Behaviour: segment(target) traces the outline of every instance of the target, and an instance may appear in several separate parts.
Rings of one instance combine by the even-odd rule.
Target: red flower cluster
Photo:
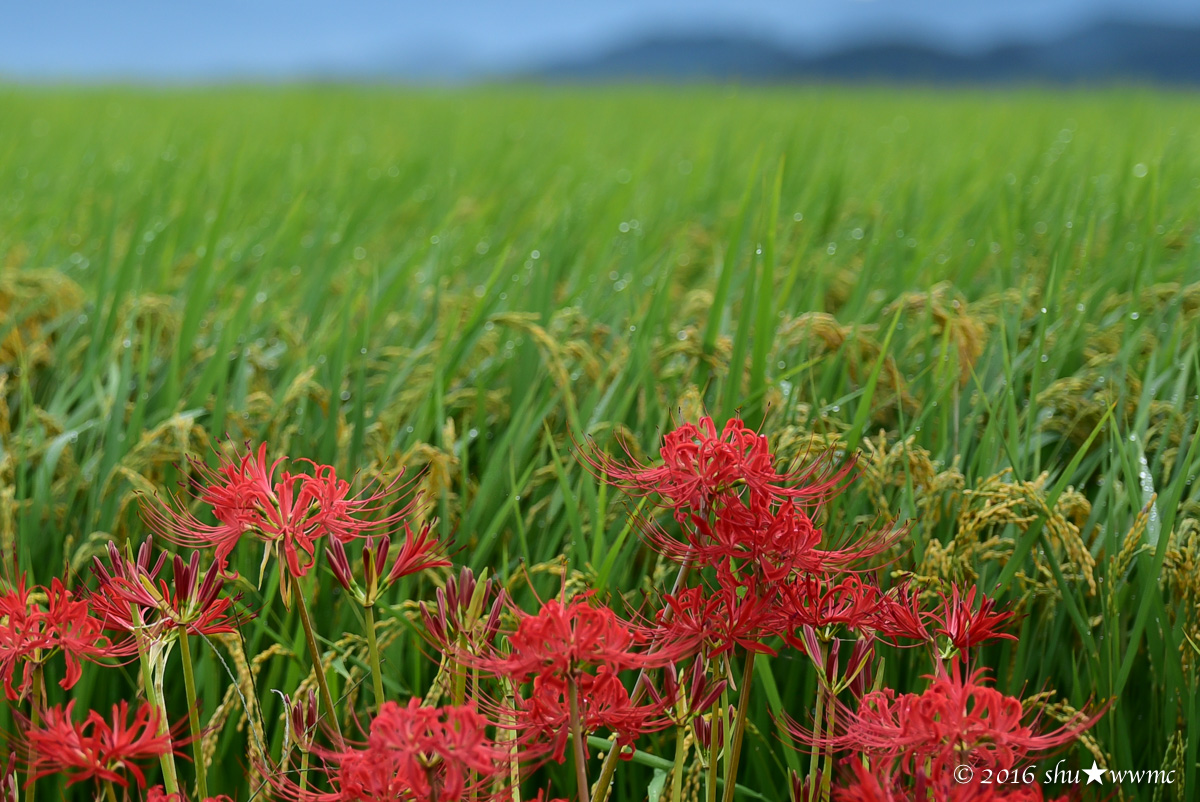
[[[826,759],[822,770],[794,781],[794,794],[808,802],[834,787],[835,754],[850,753],[834,797],[847,802],[1045,802],[1037,785],[987,787],[950,782],[957,764],[1008,770],[1067,745],[1099,717],[1082,714],[1046,733],[1014,697],[1004,696],[970,668],[980,643],[999,637],[1013,616],[973,588],[946,587],[931,610],[922,605],[934,595],[902,582],[885,588],[876,568],[903,536],[901,528],[834,538],[820,528],[822,507],[849,474],[824,460],[780,470],[765,438],[734,418],[719,432],[711,417],[666,434],[656,465],[588,456],[592,468],[636,494],[655,496],[663,512],[641,525],[648,545],[680,568],[673,587],[657,589],[631,622],[587,591],[548,600],[532,614],[519,610],[499,581],[464,569],[436,591],[436,603],[419,605],[428,641],[441,655],[431,695],[451,702],[439,707],[413,696],[404,704],[389,700],[383,683],[388,629],[374,624],[388,587],[402,577],[450,564],[430,525],[411,527],[397,498],[398,480],[355,493],[330,465],[268,458],[265,445],[212,468],[193,462],[206,523],[176,501],[154,503],[144,514],[150,526],[175,544],[216,551],[206,567],[200,553],[155,556],[150,537],[128,557],[110,544],[107,561],[93,561],[99,588],[78,599],[59,582],[27,591],[24,575],[0,600],[0,669],[9,700],[25,697],[49,656],[64,653],[67,690],[80,678],[81,662],[138,655],[148,703],[73,720],[73,703],[47,709],[40,683],[24,725],[21,751],[30,784],[53,773],[108,786],[145,788],[147,802],[188,802],[172,760],[181,741],[164,724],[172,699],[163,680],[176,637],[181,643],[193,757],[202,765],[200,709],[188,638],[232,632],[242,618],[238,597],[224,596],[231,554],[244,535],[264,543],[264,562],[276,558],[284,603],[291,605],[292,584],[312,570],[322,538],[333,576],[363,611],[375,713],[361,742],[346,742],[339,728],[362,707],[338,705],[306,598],[299,595],[298,620],[314,664],[313,686],[283,697],[287,737],[279,766],[259,765],[276,796],[307,802],[510,802],[527,772],[574,749],[578,799],[589,799],[587,734],[612,733],[598,796],[604,798],[619,756],[630,757],[641,735],[675,727],[680,769],[694,746],[712,795],[723,766],[726,802],[734,797],[757,657],[796,648],[816,667],[815,733],[788,719],[792,736]],[[877,689],[876,649],[903,640],[926,645],[935,671],[921,694]],[[207,795],[206,765],[193,773],[201,802],[229,802],[228,797]],[[161,758],[163,785],[146,789],[148,762]],[[361,563],[352,565],[347,543],[361,539]],[[679,799],[686,770],[674,772],[672,797]],[[115,645],[102,633],[106,629],[134,635]]]
[[[929,686],[920,694],[897,694],[891,688],[865,694],[856,710],[843,709],[839,716],[843,730],[838,734],[816,738],[818,745],[849,751],[870,761],[873,776],[870,783],[859,777],[855,785],[861,795],[844,797],[848,799],[874,799],[875,787],[897,794],[901,788],[929,787],[935,792],[934,779],[952,777],[955,768],[962,764],[999,771],[1025,765],[1077,740],[1080,734],[1094,724],[1100,715],[1079,714],[1049,732],[1038,732],[1036,717],[1028,716],[1019,698],[1006,696],[984,682],[982,669],[968,674],[962,668],[963,657],[955,657],[948,668],[931,677]],[[804,741],[813,741],[812,733],[792,723],[791,734]],[[948,788],[936,799],[960,799]],[[871,785],[882,777],[884,785]],[[919,794],[912,798],[927,799]]]
[[[334,790],[324,792],[302,789],[286,772],[270,772],[268,776],[279,795],[307,802],[374,802],[378,800],[396,800],[400,802],[460,802],[473,794],[481,800],[494,798],[487,789],[507,772],[509,752],[487,736],[489,721],[470,706],[424,707],[415,697],[405,706],[386,701],[370,725],[366,744],[341,750],[316,752],[325,762],[321,770]]]
[[[851,465],[834,471],[824,459],[781,473],[777,471],[765,436],[746,428],[740,419],[730,419],[719,435],[712,417],[704,417],[696,424],[686,423],[664,436],[660,451],[661,463],[657,465],[639,464],[630,454],[626,464],[605,455],[585,456],[585,460],[602,476],[619,484],[630,493],[641,495],[657,495],[674,508],[677,519],[684,521],[697,512],[703,515],[745,490],[761,497],[784,498],[796,501],[819,502],[833,493],[851,471]]]
[[[199,500],[210,507],[216,525],[205,524],[179,504],[157,504],[146,508],[146,523],[178,544],[193,548],[212,547],[222,568],[244,534],[262,541],[266,547],[264,560],[276,552],[291,578],[304,577],[315,562],[315,542],[326,536],[340,543],[370,536],[389,537],[410,510],[402,508],[389,512],[401,487],[399,476],[389,484],[375,484],[354,495],[349,483],[337,476],[333,466],[310,463],[313,473],[296,473],[280,468],[288,461],[281,458],[268,463],[266,443],[261,444],[257,452],[249,451],[234,460],[224,459],[215,470],[196,459],[191,463],[202,484]]]
[[[534,616],[518,611],[519,620],[515,630],[507,633],[508,653],[492,652],[481,657],[463,653],[460,659],[506,681],[513,688],[532,682],[529,695],[516,694],[511,708],[500,708],[498,717],[515,721],[524,748],[532,755],[548,750],[557,761],[564,761],[570,717],[570,694],[575,693],[579,724],[585,734],[604,729],[615,734],[622,745],[632,745],[639,735],[667,726],[661,704],[640,705],[634,702],[617,675],[623,670],[665,665],[675,656],[664,652],[644,653],[637,649],[646,639],[609,608],[592,604],[592,592],[579,594],[567,602],[548,600]]]
[[[231,618],[237,598],[220,596],[225,580],[218,563],[213,562],[201,576],[198,551],[185,563],[178,554],[172,559],[173,585],[158,577],[167,555],[163,552],[154,565],[150,565],[151,539],[147,537],[135,561],[121,558],[115,544],[109,543],[109,566],[96,558],[92,568],[100,583],[99,590],[88,600],[107,628],[133,633],[142,632],[152,639],[171,634],[173,630],[184,629],[188,634],[209,636],[234,630],[238,620],[245,621],[250,615],[243,613],[235,620]]]
[[[131,650],[126,645],[114,645],[103,633],[101,620],[91,615],[88,601],[76,598],[56,577],[48,588],[38,587],[27,589],[25,575],[21,574],[12,589],[0,595],[0,673],[3,677],[5,695],[11,701],[24,697],[31,689],[33,669],[60,651],[66,662],[66,673],[60,684],[65,691],[71,689],[82,675],[81,660],[96,661],[106,658],[120,658],[128,656]],[[20,682],[14,688],[14,677],[20,667]],[[33,600],[38,596],[45,596],[45,606]]]
[[[30,770],[30,782],[42,777],[57,774],[66,774],[68,784],[90,779],[98,783],[111,782],[127,788],[131,779],[140,787],[146,787],[146,778],[141,763],[151,761],[173,751],[171,733],[160,732],[160,721],[157,710],[147,703],[141,705],[129,721],[129,706],[126,701],[112,707],[111,718],[107,719],[95,711],[89,711],[83,723],[73,721],[73,700],[64,707],[54,707],[44,711],[42,723],[36,727],[29,727],[24,734]]]

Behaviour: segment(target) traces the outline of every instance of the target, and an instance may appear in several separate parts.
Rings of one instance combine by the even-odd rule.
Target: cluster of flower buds
[[[663,669],[661,694],[651,683],[646,686],[649,693],[676,726],[685,727],[695,718],[707,713],[729,684],[727,679],[712,681],[706,661],[698,658],[692,661],[684,682],[680,682],[679,672],[676,663],[669,663]]]
[[[693,725],[697,743],[711,754],[720,751],[725,746],[725,735],[727,724],[732,721],[736,713],[736,708],[731,704],[725,708],[716,711],[717,715],[710,713],[694,718]]]
[[[478,656],[493,641],[499,631],[502,614],[508,602],[507,592],[485,571],[480,582],[469,568],[463,567],[457,577],[452,576],[447,579],[445,587],[437,589],[435,606],[432,612],[424,601],[419,606],[430,642],[441,651],[448,653],[460,648]]]
[[[374,606],[382,591],[400,579],[427,569],[449,566],[451,562],[442,555],[440,543],[432,533],[433,522],[427,522],[415,534],[407,523],[403,524],[404,539],[390,568],[384,571],[393,542],[387,537],[366,537],[362,549],[362,562],[363,584],[359,584],[355,577],[342,541],[338,539],[330,540],[326,552],[335,579],[363,607]]]
[[[147,537],[135,558],[122,558],[114,542],[108,545],[109,566],[96,558],[92,566],[100,584],[99,590],[91,596],[91,605],[104,621],[107,628],[144,635],[154,640],[170,636],[181,630],[193,635],[207,636],[234,631],[238,622],[246,620],[248,613],[237,617],[235,607],[238,597],[224,597],[221,593],[227,580],[218,563],[212,562],[206,570],[201,569],[199,552],[194,552],[186,563],[179,554],[172,557],[172,584],[159,577],[167,556],[164,551],[152,562],[151,538]]]
[[[303,752],[311,751],[318,724],[318,707],[316,693],[310,689],[306,696],[298,696],[294,701],[285,694],[284,702],[288,718],[290,736],[297,747]]]

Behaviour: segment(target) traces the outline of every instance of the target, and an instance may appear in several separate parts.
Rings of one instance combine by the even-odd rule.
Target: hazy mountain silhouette
[[[857,82],[867,81],[968,84],[1023,83],[1079,84],[1122,82],[1200,85],[1200,29],[1141,23],[1104,21],[1049,42],[1011,42],[978,52],[962,53],[919,42],[902,35],[862,43],[819,54],[807,54],[764,38],[737,35],[663,36],[642,39],[591,57],[547,63],[523,77],[554,82],[661,81],[740,81],[758,83],[806,81]]]

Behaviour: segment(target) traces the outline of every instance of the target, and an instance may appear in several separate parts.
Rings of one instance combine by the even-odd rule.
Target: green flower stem
[[[368,644],[376,711],[378,711],[385,700],[382,678],[381,661],[375,631],[375,619],[373,611],[373,605],[366,605],[364,609],[366,621],[366,631]]]
[[[158,734],[166,737],[170,743],[170,730],[165,704],[158,692],[158,688],[145,646],[144,639],[139,629],[135,634],[135,638],[147,700],[158,711]],[[160,765],[162,770],[164,790],[169,795],[179,793],[178,782],[173,749],[170,749],[160,757]]]
[[[716,802],[717,796],[718,761],[719,753],[717,743],[717,729],[720,722],[723,709],[722,701],[720,697],[713,701],[710,719],[709,738],[708,773],[706,788],[706,802]]]
[[[39,655],[35,654],[34,668],[32,674],[32,686],[30,704],[30,714],[31,728],[35,729],[39,728],[42,702],[43,670]],[[29,757],[30,763],[27,774],[27,785],[26,802],[34,802],[36,786],[34,779],[34,769],[33,764],[36,754],[31,751]]]
[[[586,747],[583,740],[578,701],[578,687],[576,679],[572,676],[568,682],[569,716],[570,735],[573,743],[575,768],[577,785],[577,795],[579,802],[589,802],[589,786],[587,778],[586,753]]]
[[[336,710],[328,684],[320,654],[315,637],[304,593],[298,592],[293,595],[297,602],[297,606],[308,647],[313,661],[322,705],[335,733],[336,745],[340,748],[344,743]]]
[[[309,759],[309,753],[307,749],[301,749],[301,754],[299,774],[299,798],[304,799],[307,792],[307,787]]]
[[[208,796],[207,783],[207,768],[204,761],[201,737],[199,709],[198,710],[193,664],[186,626],[179,628],[179,642],[184,672],[184,681],[189,713],[188,717],[196,781],[196,791],[199,798],[203,799]]]
[[[818,677],[817,703],[814,719],[813,739],[809,778],[808,791],[807,797],[801,802],[816,802],[816,780],[820,765],[821,750],[820,745],[820,738],[823,725],[824,705],[826,696],[823,677]]]
[[[833,770],[834,751],[831,739],[827,737],[826,741],[825,764],[821,784],[822,802],[829,802],[831,795],[831,782]],[[827,715],[826,732],[830,737],[834,734],[836,722],[836,700],[834,689],[830,686],[827,708]]]
[[[109,802],[118,802],[118,801],[112,781],[106,781],[105,783],[106,795]]]
[[[736,715],[731,742],[731,750],[728,754],[723,802],[733,802],[739,762],[748,710],[748,702],[752,680],[754,664],[756,656],[756,652],[747,652],[744,659],[744,667]]]
[[[672,779],[671,802],[682,802],[683,777],[688,749],[686,740],[687,730],[683,725],[676,728],[676,749]]]

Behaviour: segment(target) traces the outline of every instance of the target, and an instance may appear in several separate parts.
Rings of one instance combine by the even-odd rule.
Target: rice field
[[[1043,702],[1045,722],[1109,706],[1075,746],[1035,765],[1176,771],[1173,784],[1105,784],[1120,800],[1194,800],[1200,728],[1200,490],[1193,481],[1200,465],[1200,105],[1193,96],[1128,89],[1094,93],[694,88],[559,89],[500,87],[440,92],[341,87],[233,89],[0,89],[0,538],[5,580],[95,588],[91,565],[110,543],[142,542],[146,499],[187,484],[186,460],[265,441],[274,453],[326,463],[361,482],[408,470],[427,520],[457,565],[488,572],[523,606],[589,588],[623,614],[669,588],[675,567],[650,547],[637,521],[652,508],[600,478],[582,457],[599,451],[654,461],[664,432],[705,415],[743,418],[784,461],[830,450],[839,463],[857,455],[857,476],[818,512],[828,537],[901,524],[905,536],[877,561],[877,578],[931,594],[951,582],[979,589],[1016,614],[1010,632],[977,653],[1002,693]],[[287,733],[282,695],[316,687],[297,610],[284,607],[260,549],[234,552],[232,589],[255,618],[192,649],[210,792],[262,798],[261,756],[279,756]],[[756,657],[737,798],[787,800],[789,769],[807,773],[810,757],[790,747],[783,714],[810,724],[819,679],[803,653]],[[439,666],[416,603],[432,601],[450,572],[433,569],[399,580],[377,606],[382,686],[391,699],[437,698]],[[371,668],[362,615],[321,556],[304,589],[347,733],[370,706]],[[611,800],[669,799],[676,745],[671,731],[643,737],[636,758],[617,772]],[[46,664],[48,701],[99,710],[139,692],[136,658],[61,689],[62,663]],[[877,670],[883,687],[914,690],[934,667],[922,649],[891,649]],[[559,797],[575,787],[570,764],[539,768]],[[186,690],[173,680],[163,690],[172,719],[188,714]],[[11,701],[0,713],[2,730],[15,734],[28,705]],[[700,763],[688,762],[684,793],[701,800]],[[56,798],[59,780],[48,779],[38,798]]]

